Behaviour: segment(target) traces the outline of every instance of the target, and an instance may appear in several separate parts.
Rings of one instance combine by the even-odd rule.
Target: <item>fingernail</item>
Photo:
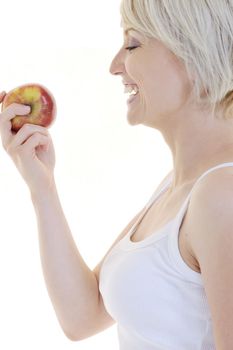
[[[6,92],[4,91],[3,90],[0,94],[0,98],[2,102],[5,96],[6,96]]]
[[[31,107],[29,106],[25,106],[25,110],[28,114],[31,110]]]

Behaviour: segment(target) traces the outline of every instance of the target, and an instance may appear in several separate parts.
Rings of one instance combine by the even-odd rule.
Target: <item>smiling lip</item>
[[[127,103],[127,104],[131,104],[137,97],[139,93],[138,92],[134,95],[132,95],[128,98]]]

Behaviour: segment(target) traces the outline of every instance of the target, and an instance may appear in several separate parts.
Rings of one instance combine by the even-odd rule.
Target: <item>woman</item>
[[[47,287],[59,321],[66,335],[73,340],[83,339],[102,331],[117,322],[118,326],[120,349],[125,350],[228,350],[233,349],[233,267],[233,218],[233,50],[233,4],[226,0],[187,1],[173,0],[123,0],[121,4],[122,25],[124,32],[124,43],[113,60],[110,70],[112,74],[120,76],[127,92],[134,91],[135,95],[128,100],[128,120],[131,125],[142,124],[160,131],[171,151],[173,159],[173,168],[162,182],[149,201],[121,233],[107,253],[93,271],[84,262],[73,239],[58,197],[54,176],[55,158],[53,144],[47,129],[33,125],[24,125],[15,136],[10,131],[11,125],[10,120],[17,114],[28,114],[27,106],[15,104],[8,107],[0,116],[0,128],[3,145],[29,187],[37,218],[42,265]]]

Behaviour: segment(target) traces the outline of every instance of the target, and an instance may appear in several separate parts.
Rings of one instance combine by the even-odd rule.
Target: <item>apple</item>
[[[11,130],[16,132],[26,123],[34,124],[39,125],[44,127],[48,127],[52,124],[55,119],[56,115],[56,103],[54,98],[50,91],[42,85],[33,83],[20,86],[10,91],[4,96],[2,104],[2,111],[8,106],[13,103],[17,103],[27,105],[31,107],[31,112],[27,115],[24,116],[18,115],[11,119],[12,126]]]

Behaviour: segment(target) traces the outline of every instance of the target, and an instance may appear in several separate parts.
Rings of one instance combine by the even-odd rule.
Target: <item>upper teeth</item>
[[[135,85],[125,85],[125,88],[124,93],[128,93],[134,95],[136,95],[138,92],[138,87]]]

